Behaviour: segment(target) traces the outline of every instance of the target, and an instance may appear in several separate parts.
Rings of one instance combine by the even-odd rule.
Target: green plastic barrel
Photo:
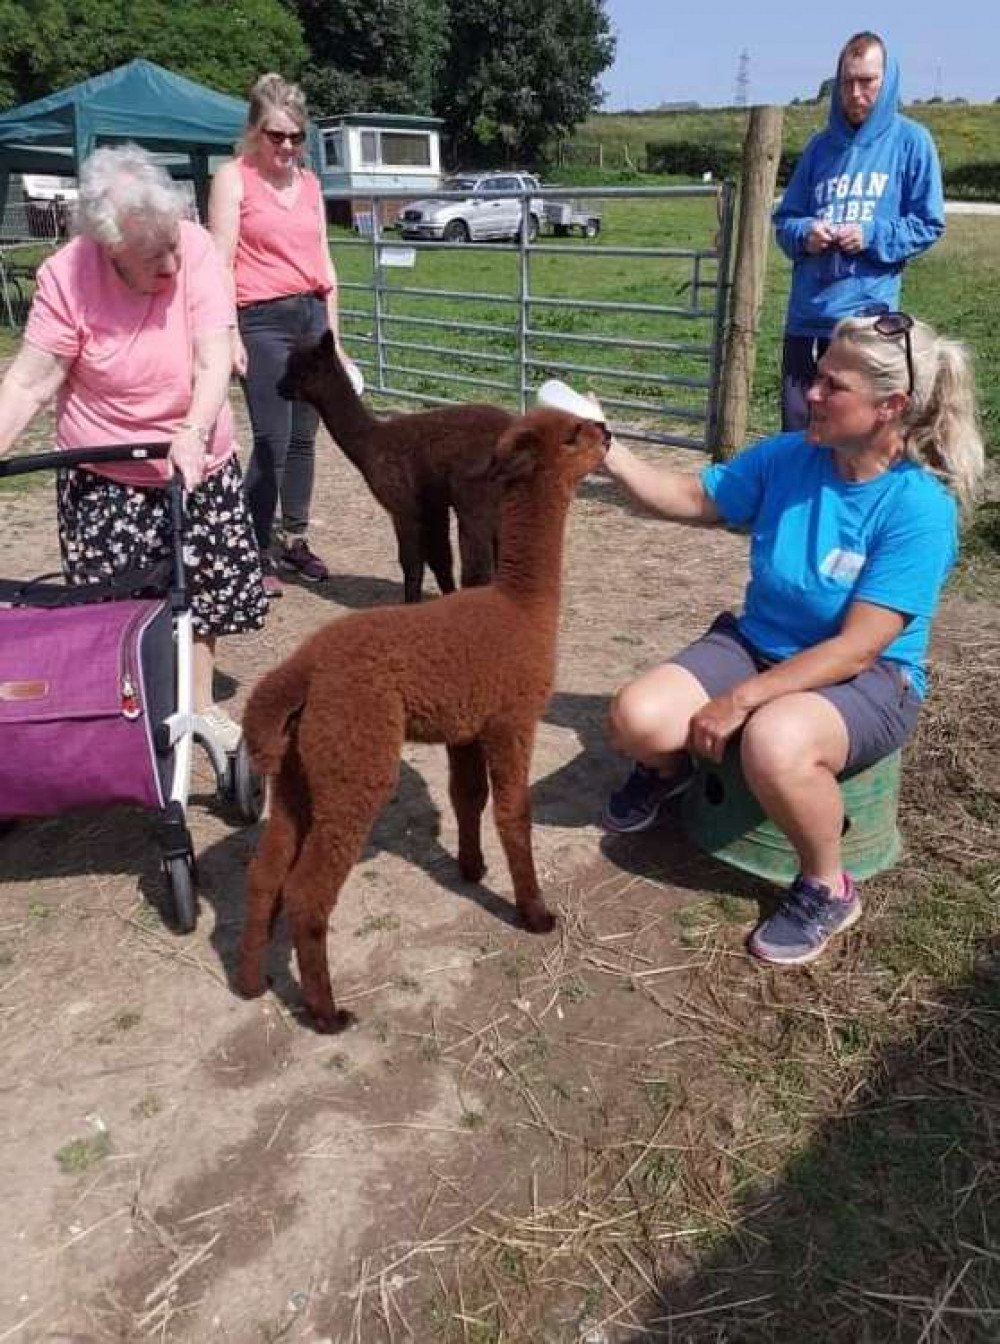
[[[721,764],[699,761],[693,782],[682,798],[681,814],[685,832],[703,851],[741,870],[785,884],[798,874],[798,858],[785,836],[766,816],[745,782],[740,765],[738,746],[732,747]],[[843,866],[857,878],[866,878],[893,865],[902,851],[902,842],[898,827],[898,806],[901,764],[899,751],[839,783],[845,810],[843,842]]]

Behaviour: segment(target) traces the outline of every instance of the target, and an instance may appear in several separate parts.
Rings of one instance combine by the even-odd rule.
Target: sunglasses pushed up
[[[275,147],[279,147],[286,141],[295,148],[302,146],[307,138],[305,132],[299,131],[288,133],[271,129],[263,128],[262,133]]]
[[[904,311],[880,313],[872,325],[877,334],[887,339],[893,339],[904,336],[908,379],[907,395],[912,396],[914,389],[914,370],[911,333],[914,325],[914,319]]]

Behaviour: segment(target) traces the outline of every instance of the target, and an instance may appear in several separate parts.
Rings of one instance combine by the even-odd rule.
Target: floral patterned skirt
[[[267,610],[258,552],[245,504],[239,463],[234,456],[185,497],[183,556],[195,633],[205,636],[232,634],[261,628]],[[68,583],[98,582],[120,572],[147,568],[170,554],[170,524],[167,492],[160,488],[125,485],[84,469],[60,469],[56,481],[59,535],[63,567]]]

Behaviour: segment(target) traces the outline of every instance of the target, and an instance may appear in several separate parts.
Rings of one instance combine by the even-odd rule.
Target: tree
[[[305,32],[311,55],[303,80],[313,112],[338,113],[361,110],[421,113],[431,112],[439,73],[446,51],[447,0],[295,0],[295,7]]]
[[[474,0],[451,0],[450,47],[437,106],[460,152],[533,162],[550,139],[567,134],[600,104],[599,76],[612,62],[615,44],[602,0]]]
[[[16,105],[21,99],[20,91],[27,80],[32,52],[31,28],[23,8],[13,0],[0,0],[0,110]]]
[[[305,62],[307,51],[299,21],[280,0],[25,0],[13,6],[27,16],[30,26],[30,52],[19,79],[18,99],[39,97],[141,56],[218,90],[244,96],[258,75],[273,68],[294,77]]]

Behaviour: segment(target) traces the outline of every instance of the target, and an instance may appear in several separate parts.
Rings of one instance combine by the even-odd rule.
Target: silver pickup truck
[[[432,197],[408,203],[401,212],[398,222],[401,235],[404,239],[442,240],[456,242],[519,238],[523,224],[522,197],[488,198],[485,193],[502,192],[539,192],[540,184],[533,175],[521,172],[486,172],[452,177],[442,182],[442,190],[468,193],[463,199],[440,199]],[[529,200],[528,239],[537,237],[543,217],[543,203],[533,195]]]

